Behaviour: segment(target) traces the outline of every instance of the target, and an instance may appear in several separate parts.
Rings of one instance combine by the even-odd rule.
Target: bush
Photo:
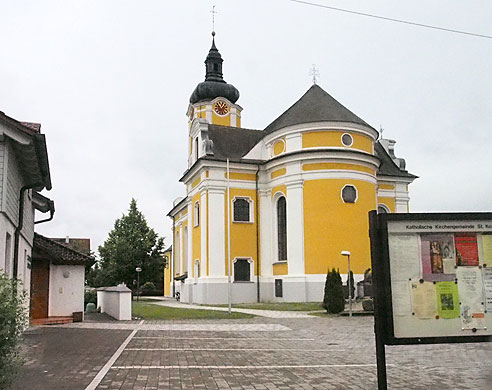
[[[139,295],[140,297],[145,296],[163,296],[164,294],[163,290],[160,290],[156,289],[154,290],[141,290]],[[136,298],[137,291],[136,288],[134,291],[133,289],[133,294]]]
[[[362,306],[364,311],[368,311],[369,312],[374,311],[374,306],[373,299],[364,299],[362,302]]]
[[[88,303],[92,303],[96,305],[97,307],[97,291],[95,290],[86,290],[84,294],[84,308],[86,307]]]
[[[15,375],[22,364],[22,360],[20,356],[20,348],[19,343],[21,335],[27,324],[27,312],[25,304],[25,293],[15,293],[18,289],[18,283],[11,280],[2,272],[0,272],[0,368],[0,389],[8,389]]]
[[[155,290],[156,288],[154,283],[152,282],[147,282],[143,284],[141,288],[143,290]]]
[[[339,272],[332,268],[332,271],[328,271],[326,278],[324,295],[323,306],[327,311],[328,313],[332,313],[336,314],[342,312],[345,307],[345,301],[342,286],[342,281]]]

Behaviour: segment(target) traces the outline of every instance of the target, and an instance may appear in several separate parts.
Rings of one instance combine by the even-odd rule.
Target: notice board
[[[384,331],[385,344],[437,343],[449,342],[490,341],[492,334],[492,213],[377,214],[372,211],[370,215],[371,235],[371,247],[376,298],[375,316]]]

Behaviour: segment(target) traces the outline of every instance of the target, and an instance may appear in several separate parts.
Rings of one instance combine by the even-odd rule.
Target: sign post
[[[387,389],[385,345],[461,343],[492,341],[492,213],[467,213],[379,214],[372,210],[369,215],[374,301],[375,331],[378,383],[378,390]]]
[[[352,315],[352,291],[351,278],[350,255],[351,255],[350,251],[342,251],[341,254],[342,256],[346,256],[348,260],[348,267],[347,278],[348,282],[347,284],[348,288],[349,306],[349,316],[351,319]]]

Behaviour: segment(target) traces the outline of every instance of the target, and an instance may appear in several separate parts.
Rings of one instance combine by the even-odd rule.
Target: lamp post
[[[139,302],[139,295],[140,291],[139,280],[140,271],[141,273],[142,269],[141,267],[136,267],[135,271],[137,272],[137,302]]]
[[[350,260],[350,255],[351,255],[350,251],[342,251],[341,254],[342,256],[346,256],[348,260],[348,272],[347,277],[348,281],[348,285],[349,305],[349,317],[352,317],[352,295],[351,288],[352,290],[350,274],[351,273]]]

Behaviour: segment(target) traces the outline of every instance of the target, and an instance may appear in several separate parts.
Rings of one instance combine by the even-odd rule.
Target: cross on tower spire
[[[313,64],[311,70],[310,68],[309,74],[312,78],[313,84],[316,84],[317,77],[321,76],[320,75],[319,71],[316,67],[315,64]]]
[[[211,11],[210,11],[212,14],[212,34],[214,37],[215,33],[215,14],[219,13],[216,11],[215,10],[215,6],[214,4]]]

